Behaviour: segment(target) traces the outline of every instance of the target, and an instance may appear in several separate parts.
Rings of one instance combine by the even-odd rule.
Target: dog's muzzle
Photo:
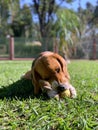
[[[57,91],[59,92],[57,93],[62,92],[67,89],[67,85],[66,84],[58,83],[57,81],[53,81],[52,84],[52,89]]]

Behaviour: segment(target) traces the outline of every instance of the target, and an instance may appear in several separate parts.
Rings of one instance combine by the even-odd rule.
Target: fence
[[[0,38],[0,60],[27,60],[31,59],[30,60],[36,57],[40,52],[45,51],[45,50],[58,52],[58,46],[60,46],[58,42],[56,42],[58,41],[53,39],[55,38],[44,38],[43,40],[39,40],[39,41],[35,39],[29,38],[30,39],[22,38],[16,38],[10,37],[12,38],[7,39],[9,38]],[[98,38],[96,38],[96,50],[93,43],[93,39],[91,38],[85,38],[87,39],[83,39],[78,43],[74,45],[76,46],[69,46],[68,53],[70,54],[69,56],[70,58],[85,59],[93,59],[93,57],[97,58],[98,60]],[[60,52],[58,53],[62,54],[64,53]]]
[[[30,58],[30,60],[34,58],[41,52],[46,50],[51,51],[57,51],[57,47],[58,49],[56,42],[54,42],[54,39],[50,38],[52,39],[46,38],[45,39],[38,41],[37,40],[30,38],[29,39],[23,38],[16,38],[10,37],[9,39],[5,38],[1,38],[0,41],[0,60],[21,60],[19,59],[24,60],[22,59],[27,60],[25,59],[29,60]]]
[[[0,59],[5,59],[3,60],[8,59],[10,59],[10,45],[9,47],[10,43],[9,45],[10,41],[9,43],[8,39],[4,38],[0,38]]]
[[[78,59],[80,55],[80,58],[86,59],[98,59],[98,37],[94,38],[94,39],[91,37],[88,38],[88,37],[85,38],[80,41],[80,44],[77,44],[77,52],[76,57],[78,57]]]

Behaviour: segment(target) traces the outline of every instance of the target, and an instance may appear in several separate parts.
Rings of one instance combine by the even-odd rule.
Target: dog
[[[70,81],[70,78],[67,67],[67,63],[63,57],[58,54],[53,52],[45,51],[46,52],[42,52],[33,62],[31,68],[31,70],[26,73],[23,77],[24,78],[32,80],[32,84],[34,85],[34,94],[37,95],[41,94],[41,92],[45,92],[48,96],[50,98],[54,97],[60,93],[61,92],[67,89],[69,89],[71,93],[71,97],[73,98],[76,97],[76,89],[71,85],[69,81]]]

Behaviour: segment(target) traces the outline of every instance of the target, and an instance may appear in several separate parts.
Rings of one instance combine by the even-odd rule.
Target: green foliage
[[[7,24],[8,12],[4,9],[8,9],[7,1],[3,0],[5,1],[0,1],[0,37],[4,35],[5,31],[6,33],[5,26],[7,29]]]
[[[16,36],[24,36],[28,37],[31,36],[32,26],[32,17],[30,9],[27,5],[24,5],[23,8],[20,8],[20,5],[19,0],[3,0],[5,1],[0,1],[0,35],[3,35],[4,36],[8,34]]]
[[[15,37],[19,37],[24,36],[28,38],[29,37],[33,34],[31,34],[32,32],[32,17],[30,9],[27,5],[24,5],[22,9],[20,8],[18,8],[18,11],[14,12],[16,13],[12,15],[14,15],[14,17],[11,24],[11,28],[13,29],[14,35]]]
[[[96,61],[73,61],[69,64],[68,68],[71,76],[71,83],[76,87],[77,93],[78,95],[76,99],[64,99],[60,101],[56,101],[55,99],[47,100],[43,100],[45,99],[43,95],[42,95],[38,98],[34,97],[33,94],[33,86],[32,86],[30,81],[24,80],[20,80],[21,75],[31,68],[31,61],[1,61],[0,64],[0,129],[2,130],[7,129],[18,130],[16,129],[27,130],[97,130],[98,128],[98,72],[98,62]]]
[[[76,38],[78,38],[79,34],[79,30],[78,29],[80,25],[79,23],[80,19],[79,18],[76,14],[76,13],[71,10],[62,8],[60,10],[59,8],[57,12],[56,15],[57,13],[57,18],[56,22],[54,26],[55,26],[54,29],[55,27],[54,35],[55,35],[60,38],[60,43],[59,47],[60,51],[64,51],[67,50],[68,46],[68,45],[72,44],[70,45],[74,44],[75,40],[74,42],[73,36]]]
[[[21,57],[26,58],[26,57],[29,58],[27,57],[32,58],[36,57],[36,54],[40,53],[42,49],[41,46],[34,45],[36,46],[29,45],[21,44],[21,48],[19,44],[16,44],[15,47],[15,57],[18,58],[20,57],[21,59]]]
[[[19,0],[14,0],[16,1],[10,0],[1,0],[0,3],[0,36],[6,36],[7,34],[11,34],[12,36],[13,33],[9,25],[9,22],[10,24],[13,18],[11,17],[14,17],[16,12],[17,12],[18,9],[19,11]]]
[[[72,44],[72,40],[70,35],[72,34],[69,34],[75,32],[79,29],[76,28],[78,28],[76,24],[77,24],[76,22],[78,18],[74,12],[65,8],[62,8],[61,5],[65,5],[69,3],[69,4],[74,1],[72,0],[60,0],[57,2],[54,0],[48,1],[50,0],[44,0],[36,1],[38,0],[33,0],[33,6],[32,6],[38,17],[40,32],[42,38],[52,37],[56,38],[57,36],[60,40],[60,44],[61,42],[60,46],[62,46],[59,48],[63,48],[61,47],[65,44],[68,44],[70,41]],[[62,43],[63,45],[61,45]],[[69,42],[66,42],[67,41]]]

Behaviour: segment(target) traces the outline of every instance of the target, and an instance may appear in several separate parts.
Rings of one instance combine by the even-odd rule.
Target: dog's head
[[[59,55],[55,53],[49,52],[43,52],[45,53],[41,53],[41,54],[34,62],[32,66],[32,78],[35,90],[35,94],[38,94],[40,89],[41,88],[45,86],[47,86],[45,82],[44,81],[47,81],[51,86],[53,82],[56,81],[58,84],[57,88],[59,89],[57,90],[64,91],[62,90],[66,89],[66,82],[69,82],[70,77],[68,72],[67,69],[67,64],[65,60]],[[43,82],[40,83],[40,81],[43,81]]]

